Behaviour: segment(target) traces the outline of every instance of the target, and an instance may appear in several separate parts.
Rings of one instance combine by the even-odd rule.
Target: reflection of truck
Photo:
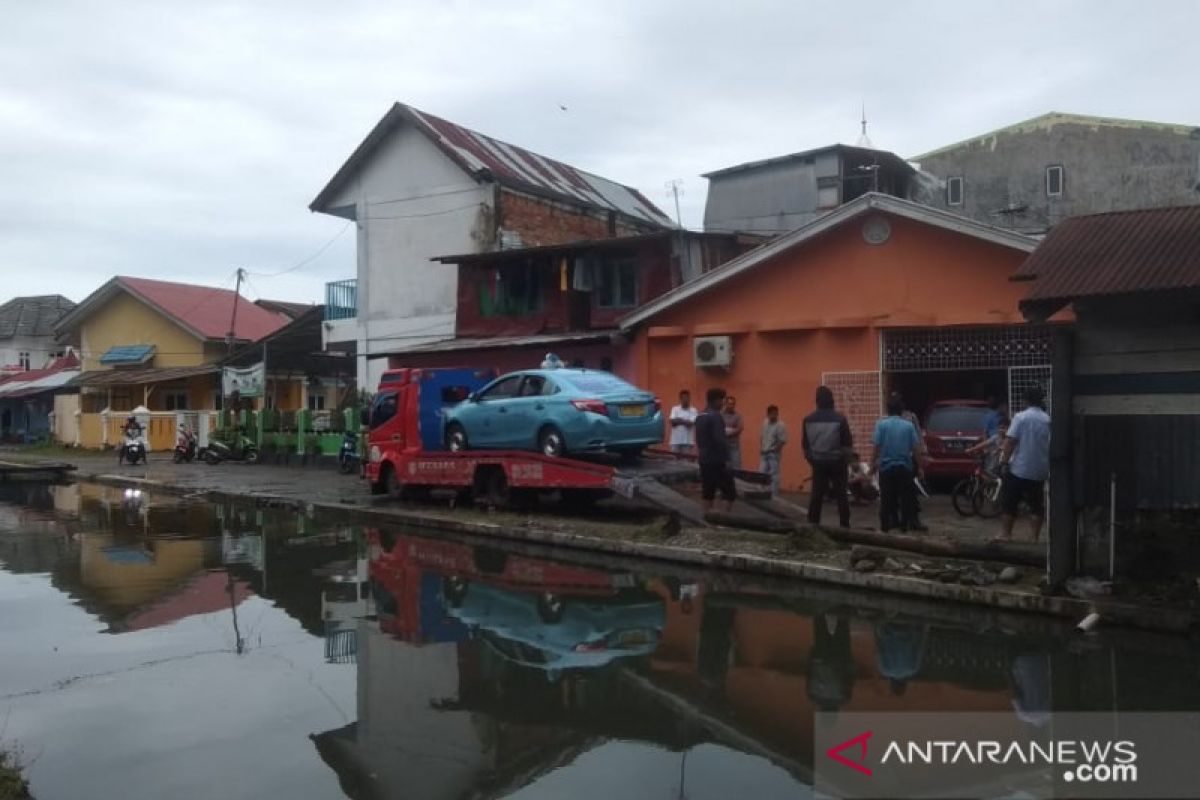
[[[637,581],[631,576],[533,558],[484,547],[474,547],[457,542],[370,530],[368,534],[370,553],[369,575],[382,630],[410,642],[459,641],[467,637],[463,622],[470,621],[473,627],[486,627],[476,601],[501,593],[528,607],[532,620],[554,625],[576,617],[575,605],[585,617],[594,618],[596,613],[585,608],[609,606],[613,608],[655,605],[649,617],[635,610],[641,633],[626,635],[621,644],[632,647],[657,641],[657,630],[662,628],[662,604],[652,595],[635,589]],[[473,619],[460,621],[461,611],[469,600]]]
[[[447,451],[443,441],[443,409],[461,401],[495,377],[495,371],[452,368],[404,368],[385,371],[369,413],[366,475],[374,493],[399,497],[438,488],[468,491],[497,505],[534,499],[539,493],[558,490],[566,502],[587,501],[610,493],[615,472],[611,466],[520,451]]]

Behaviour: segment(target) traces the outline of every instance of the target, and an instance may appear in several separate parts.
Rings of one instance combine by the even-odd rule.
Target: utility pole
[[[682,282],[692,277],[692,267],[690,255],[690,250],[687,246],[684,227],[682,223],[680,202],[679,198],[682,193],[683,180],[678,178],[666,182],[665,186],[668,194],[672,196],[674,200],[679,241],[680,265],[684,274],[680,276]]]
[[[236,321],[239,299],[240,301],[240,287],[245,277],[245,270],[238,267],[236,275],[235,295],[233,304],[230,327],[226,337],[227,349],[230,356],[233,351],[236,338]]]

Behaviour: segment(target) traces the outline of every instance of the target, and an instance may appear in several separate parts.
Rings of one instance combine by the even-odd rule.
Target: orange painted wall
[[[882,328],[1022,323],[1017,304],[1027,287],[1008,280],[1027,254],[968,236],[885,214],[893,230],[888,242],[879,246],[866,245],[861,236],[863,215],[662,313],[637,328],[634,346],[638,382],[672,404],[680,388],[689,388],[698,400],[709,386],[721,386],[736,396],[747,425],[742,444],[743,463],[749,468],[758,464],[758,441],[767,404],[779,405],[791,439],[783,460],[783,488],[796,490],[810,474],[799,445],[799,421],[813,409],[813,398],[823,372],[879,370]],[[733,334],[734,362],[729,371],[696,369],[692,363],[691,335]],[[857,443],[868,456],[868,443]]]

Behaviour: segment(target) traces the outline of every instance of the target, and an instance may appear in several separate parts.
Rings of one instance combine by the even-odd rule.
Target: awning
[[[617,331],[606,329],[583,332],[478,338],[455,338],[393,350],[384,353],[372,354],[372,358],[385,356],[448,353],[477,350],[488,350],[508,348],[539,347],[560,344],[585,344],[610,342]]]
[[[217,365],[209,364],[189,367],[98,370],[80,373],[69,385],[75,386],[98,387],[137,385],[175,381],[201,375],[218,373],[221,368]]]
[[[79,374],[78,370],[64,370],[32,381],[7,383],[0,385],[0,396],[11,398],[27,397],[54,390],[67,385]]]
[[[99,363],[109,365],[139,365],[144,364],[154,356],[156,349],[154,345],[117,345],[109,348],[99,359]]]

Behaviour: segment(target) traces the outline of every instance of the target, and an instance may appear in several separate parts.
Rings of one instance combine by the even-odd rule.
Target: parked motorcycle
[[[128,463],[134,465],[140,463],[146,463],[148,449],[143,434],[143,429],[136,419],[131,417],[123,427],[124,440],[118,449],[118,464]]]
[[[185,425],[180,425],[178,431],[173,453],[173,457],[174,463],[192,462],[197,455],[198,441],[196,434]]]
[[[338,457],[339,470],[343,474],[350,474],[359,468],[361,460],[358,450],[358,433],[348,428],[344,433]]]
[[[257,446],[252,439],[240,431],[235,431],[229,438],[214,437],[210,439],[209,446],[204,450],[203,457],[206,462],[213,465],[219,464],[223,461],[240,461],[252,464],[258,462],[259,454]]]

